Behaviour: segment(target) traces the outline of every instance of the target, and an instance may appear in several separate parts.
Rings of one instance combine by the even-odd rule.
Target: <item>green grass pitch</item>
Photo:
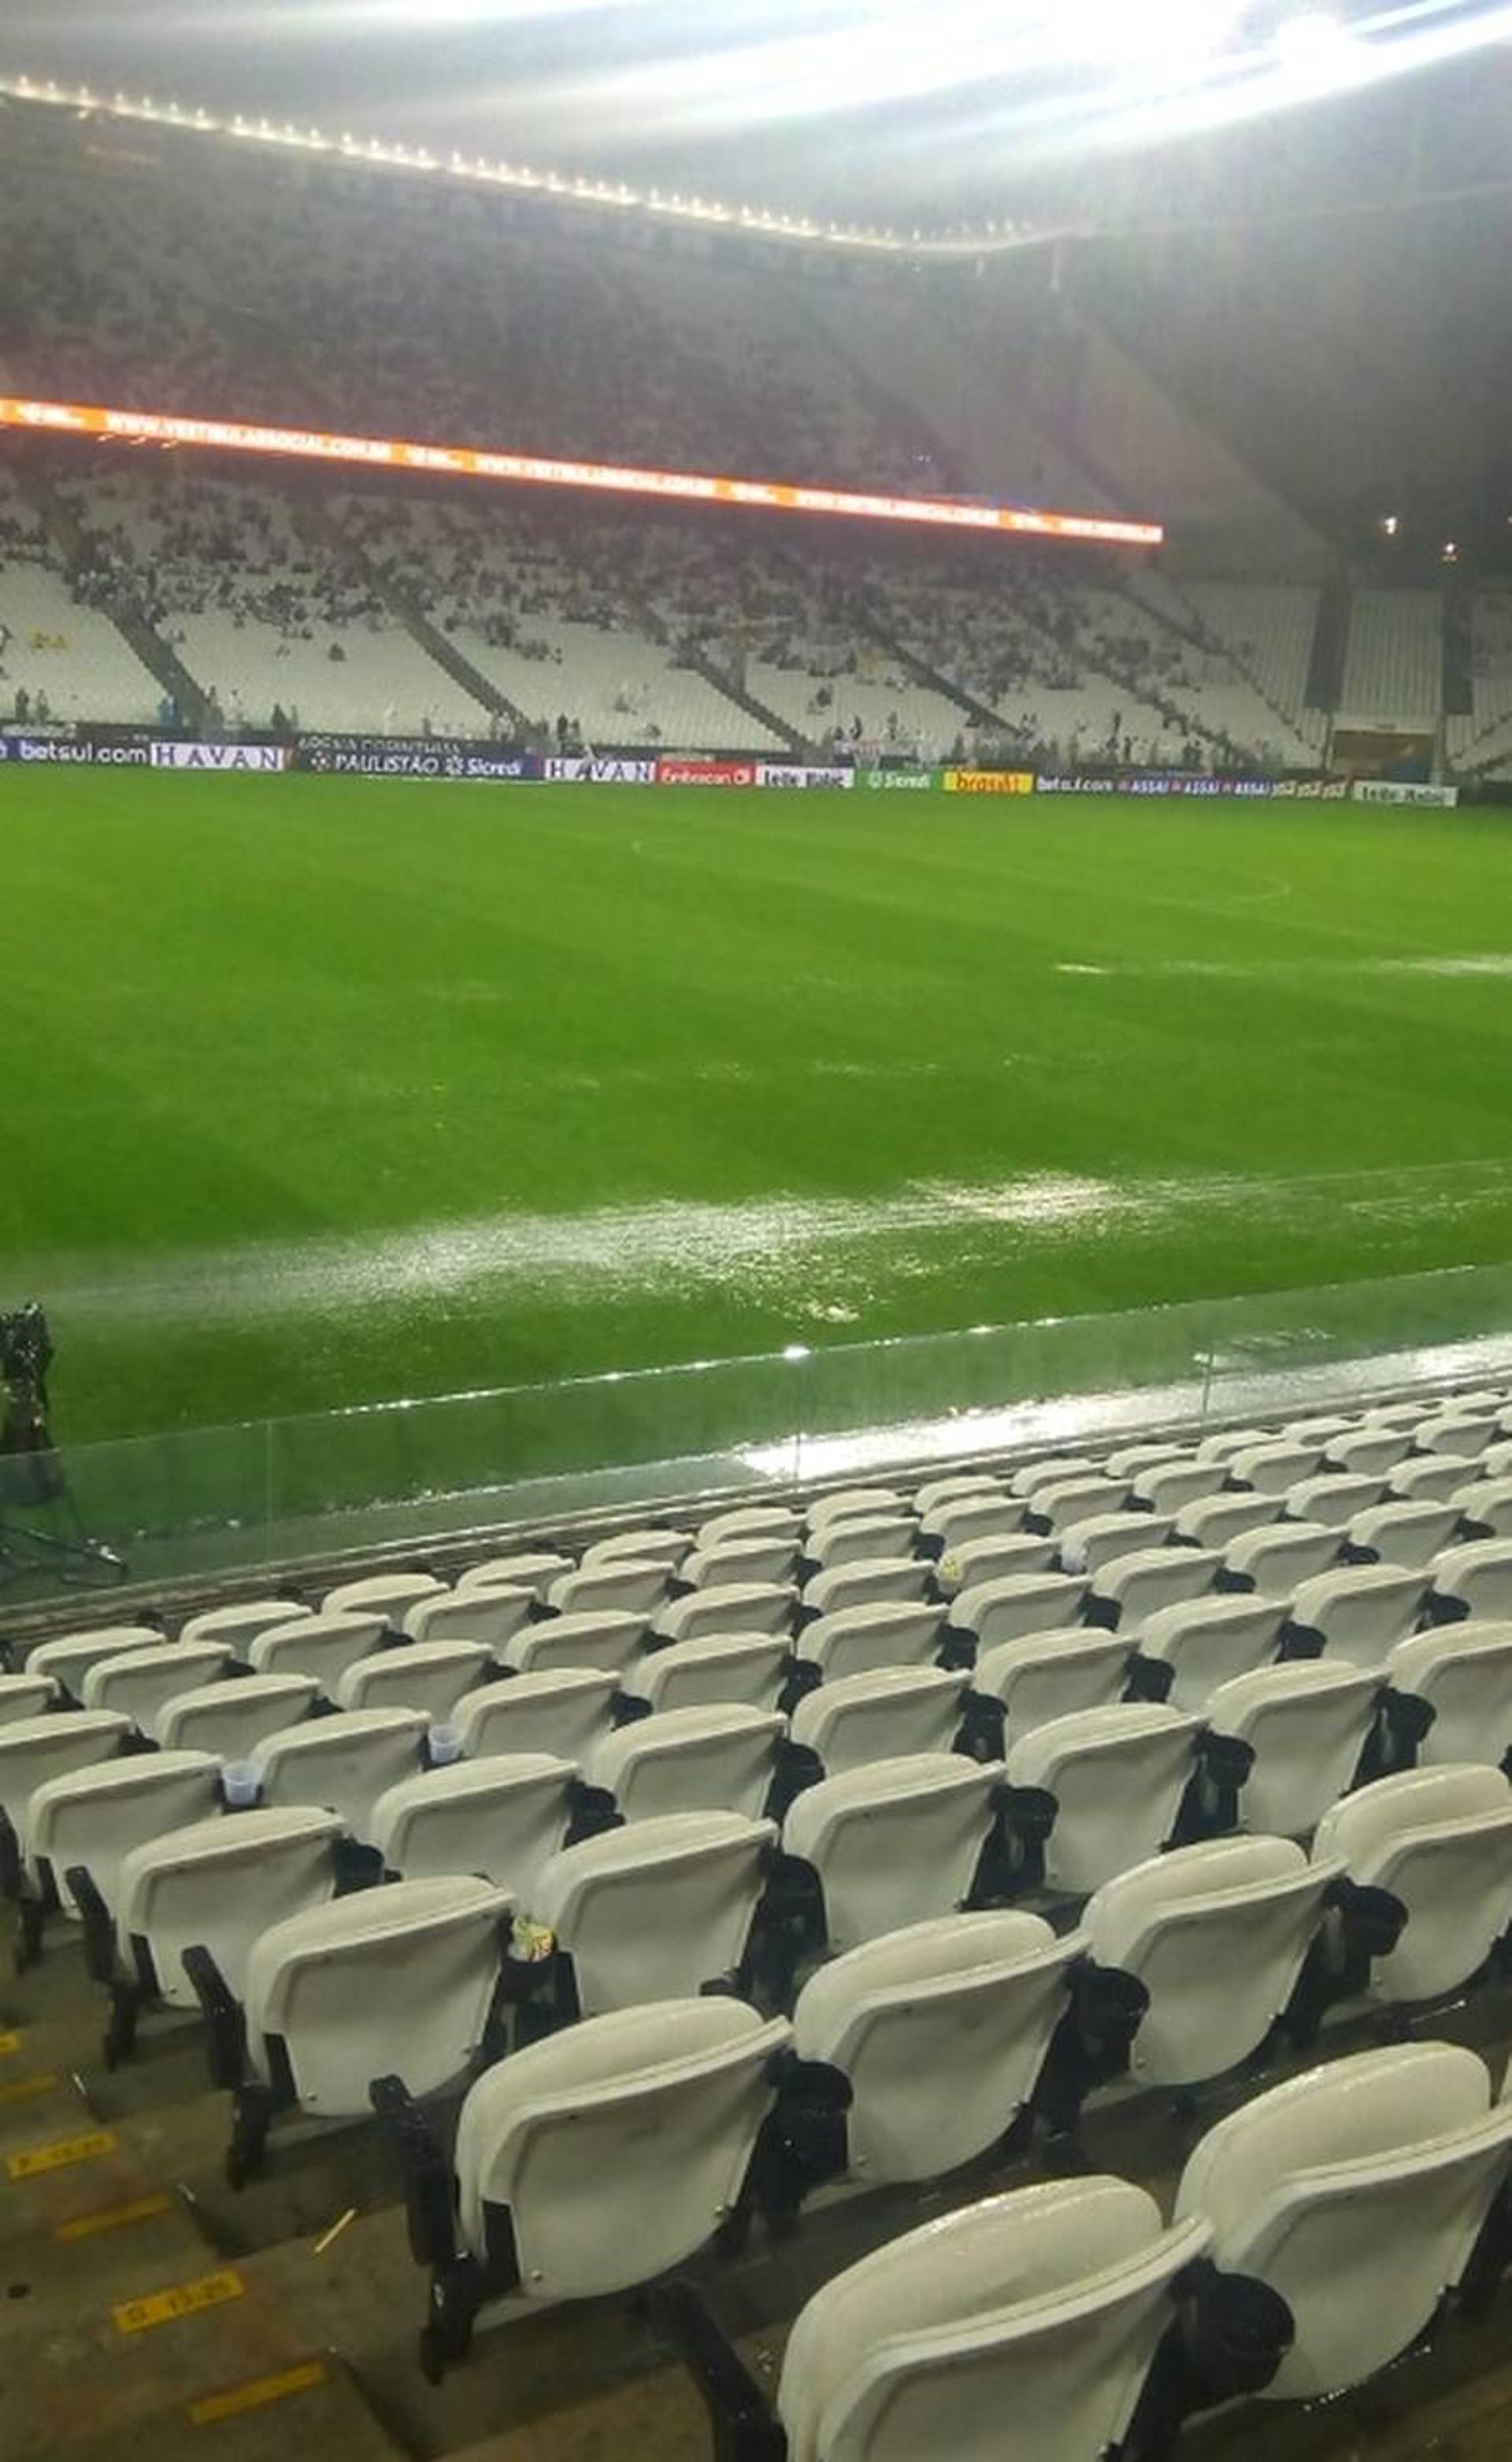
[[[4,895],[2,1305],[43,1297],[58,1338],[57,1420],[73,1440],[712,1355],[1345,1280],[1507,1256],[1512,1154],[1512,830],[1493,815],[1390,813],[1341,807],[445,786],[22,769],[0,767]]]

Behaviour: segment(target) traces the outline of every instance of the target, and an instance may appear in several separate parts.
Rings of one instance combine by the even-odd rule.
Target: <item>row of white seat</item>
[[[1092,1576],[1125,1551],[1171,1540],[1220,1552],[1277,1516],[1345,1533],[1350,1549],[1413,1567],[1426,1564],[1463,1522],[1491,1537],[1512,1533],[1512,1445],[1501,1433],[1512,1420],[1504,1394],[1464,1396],[1450,1407],[1402,1405],[1365,1415],[1299,1421],[1282,1430],[1229,1429],[1194,1441],[1146,1441],[1104,1457],[1050,1456],[999,1479],[988,1473],[956,1474],[909,1491],[889,1487],[849,1488],[812,1501],[806,1514],[781,1503],[734,1507],[691,1531],[659,1524],[622,1531],[590,1544],[579,1563],[559,1547],[523,1547],[466,1568],[451,1588],[431,1571],[390,1572],[337,1584],[319,1603],[323,1614],[374,1616],[417,1639],[465,1638],[502,1642],[534,1617],[603,1610],[657,1614],[675,1583],[680,1591],[787,1584],[801,1564],[810,1569],[801,1607],[819,1615],[892,1594],[885,1574],[845,1573],[921,1552],[944,1596],[971,1590],[994,1573],[1033,1570],[1069,1555]],[[252,1601],[189,1617],[178,1637],[246,1644],[280,1608],[283,1621],[312,1611],[305,1601]],[[664,1629],[674,1635],[708,1628],[705,1614],[682,1598]],[[1223,1567],[1240,1580],[1254,1578],[1247,1557]],[[1320,1538],[1316,1570],[1333,1560]],[[39,1654],[12,1648],[12,1666]],[[1052,1533],[1050,1558],[1035,1552]]]
[[[1150,2193],[1110,2174],[1035,2184],[966,2206],[895,2239],[827,2282],[802,2309],[788,2342],[774,2397],[757,2384],[685,2281],[657,2295],[653,2313],[686,2359],[709,2409],[722,2462],[908,2462],[936,2450],[958,2462],[1000,2462],[1008,2453],[1043,2462],[1097,2462],[1113,2452],[1138,2462],[1168,2454],[1184,2420],[1240,2396],[1309,2401],[1340,2394],[1390,2365],[1455,2303],[1471,2311],[1484,2305],[1507,2261],[1512,2106],[1475,2053],[1436,2042],[1363,2054],[1286,2082],[1217,2124],[1192,2152],[1166,2222]],[[505,2083],[497,2124],[485,2080],[458,2160],[469,2168],[461,2235],[486,2290],[511,2278],[488,2240],[500,2216],[534,2254],[515,2110]],[[433,2375],[465,2345],[466,2301],[446,2296],[464,2260],[435,2266],[437,2308],[421,2341]],[[491,2170],[478,2165],[480,2139],[497,2158]],[[560,2282],[572,2252],[551,2248]]]
[[[1051,1886],[1078,1894],[1099,1885],[1119,1838],[1080,1807],[1130,1803],[1134,1836],[1163,1844],[1199,1770],[1243,1825],[1301,1837],[1362,1777],[1414,1764],[1502,1763],[1512,1746],[1512,1626],[1468,1622],[1410,1635],[1383,1650],[1346,1631],[1317,1659],[1276,1659],[1285,1604],[1235,1595],[1167,1609],[1151,1618],[1135,1649],[1120,1634],[1082,1627],[1030,1634],[984,1652],[972,1676],[929,1661],[940,1612],[895,1605],[874,1610],[836,1641],[881,1659],[801,1692],[788,1717],[775,1701],[794,1664],[783,1636],[736,1635],[653,1652],[637,1668],[539,1670],[475,1685],[474,1645],[410,1645],[352,1662],[340,1683],[376,1667],[394,1705],[316,1716],[317,1679],[308,1674],[248,1675],[180,1692],[180,1661],[202,1646],[150,1641],[95,1663],[83,1689],[114,1703],[0,1724],[0,1832],[9,1842],[13,1894],[29,1864],[60,1862],[48,1841],[89,1770],[127,1764],[81,1799],[149,1800],[166,1790],[175,1767],[236,1763],[237,1782],[268,1802],[325,1804],[365,1837],[378,1801],[442,1750],[464,1764],[452,1783],[486,1845],[491,1771],[544,1756],[607,1792],[627,1821],[676,1811],[780,1809],[798,1788],[877,1763],[957,1749],[1004,1764],[1011,1783],[1050,1791],[1060,1804],[1047,1861]],[[621,1688],[656,1684],[656,1701]],[[913,1654],[893,1664],[907,1634]],[[696,1696],[680,1702],[678,1677]]]
[[[359,1793],[332,1810],[335,1770],[288,1803],[289,1738],[262,1760],[270,1805],[226,1817],[216,1761],[183,1752],[129,1757],[42,1784],[26,1809],[30,1907],[44,1908],[57,1888],[90,1913],[97,1970],[110,1985],[121,2049],[143,1999],[193,2005],[184,1952],[205,1951],[252,2055],[251,2084],[270,2082],[255,2046],[290,2035],[293,1979],[313,1963],[316,2043],[335,2018],[360,2099],[374,2027],[397,2041],[419,2023],[429,2050],[410,2062],[426,2092],[437,2090],[478,2057],[480,2006],[475,1992],[450,1999],[424,1973],[432,1934],[528,1916],[529,1954],[563,2018],[700,1990],[724,1976],[758,1976],[768,2005],[787,2005],[807,1967],[924,1927],[923,1960],[908,1967],[910,1992],[950,1979],[949,1919],[961,1905],[1005,1903],[1042,1877],[1069,1897],[1089,1896],[1071,1950],[1130,1975],[1158,2009],[1135,2058],[1136,2070],[1176,2083],[1218,2074],[1256,2048],[1324,1950],[1332,1963],[1311,1976],[1313,2003],[1364,1985],[1379,2001],[1417,2003],[1458,1989],[1482,1967],[1512,1918],[1512,1784],[1484,1764],[1414,1770],[1360,1787],[1324,1814],[1310,1849],[1272,1835],[1222,1836],[1162,1852],[1202,1776],[1199,1722],[1155,1704],[1052,1721],[1005,1765],[926,1750],[821,1781],[794,1798],[781,1825],[750,1809],[658,1811],[616,1827],[614,1800],[585,1795],[572,1763],[524,1755],[415,1772],[419,1722],[385,1713],[362,1739],[340,1733],[362,1718],[319,1720],[293,1739],[318,1752],[382,1744],[390,1778],[369,1759]],[[384,1869],[406,1876],[378,1895],[326,1904],[341,1880],[340,1841],[368,1839]],[[390,1990],[362,1971],[341,1980],[343,1940],[361,1970],[376,1920]],[[758,1714],[722,1711],[724,1741],[748,1755]]]

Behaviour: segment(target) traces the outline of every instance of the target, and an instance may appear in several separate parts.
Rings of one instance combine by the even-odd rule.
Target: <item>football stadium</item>
[[[1164,0],[1134,13],[1092,0],[259,0],[223,16],[162,0],[17,0],[0,18],[0,754],[6,1163],[0,1194],[0,2335],[16,2454],[399,2462],[1494,2462],[1512,2434],[1512,11],[1487,0]]]

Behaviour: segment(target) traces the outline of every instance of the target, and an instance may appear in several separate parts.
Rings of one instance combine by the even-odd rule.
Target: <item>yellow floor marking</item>
[[[131,2335],[241,2298],[246,2288],[243,2278],[232,2269],[224,2270],[114,2307],[112,2313],[119,2333]]]
[[[141,2197],[132,2202],[84,2214],[56,2227],[54,2235],[59,2242],[72,2243],[154,2217],[171,2210],[174,2201],[166,2193]]]
[[[14,2104],[59,2088],[61,2082],[56,2073],[39,2073],[0,2086],[0,2106]]]
[[[328,2370],[321,2362],[308,2362],[279,2374],[254,2379],[220,2394],[203,2398],[187,2406],[189,2422],[196,2426],[211,2425],[325,2383]]]
[[[94,2158],[114,2151],[118,2142],[114,2132],[97,2130],[31,2149],[7,2158],[7,2173],[13,2182]]]

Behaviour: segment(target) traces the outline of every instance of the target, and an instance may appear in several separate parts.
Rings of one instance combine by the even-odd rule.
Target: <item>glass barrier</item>
[[[1340,1397],[1420,1380],[1512,1374],[1512,1265],[1490,1265],[1310,1290],[1265,1293],[1142,1310],[983,1327],[947,1335],[823,1347],[362,1408],[64,1449],[67,1496],[47,1509],[26,1501],[15,1466],[0,1464],[0,1606],[107,1587],[120,1577],[99,1549],[112,1550],[140,1584],[229,1574],[513,1522],[551,1522],[593,1509],[651,1505],[706,1491],[787,1492],[807,1481],[871,1478],[1021,1445],[1112,1436],[1120,1427],[1330,1408]]]

